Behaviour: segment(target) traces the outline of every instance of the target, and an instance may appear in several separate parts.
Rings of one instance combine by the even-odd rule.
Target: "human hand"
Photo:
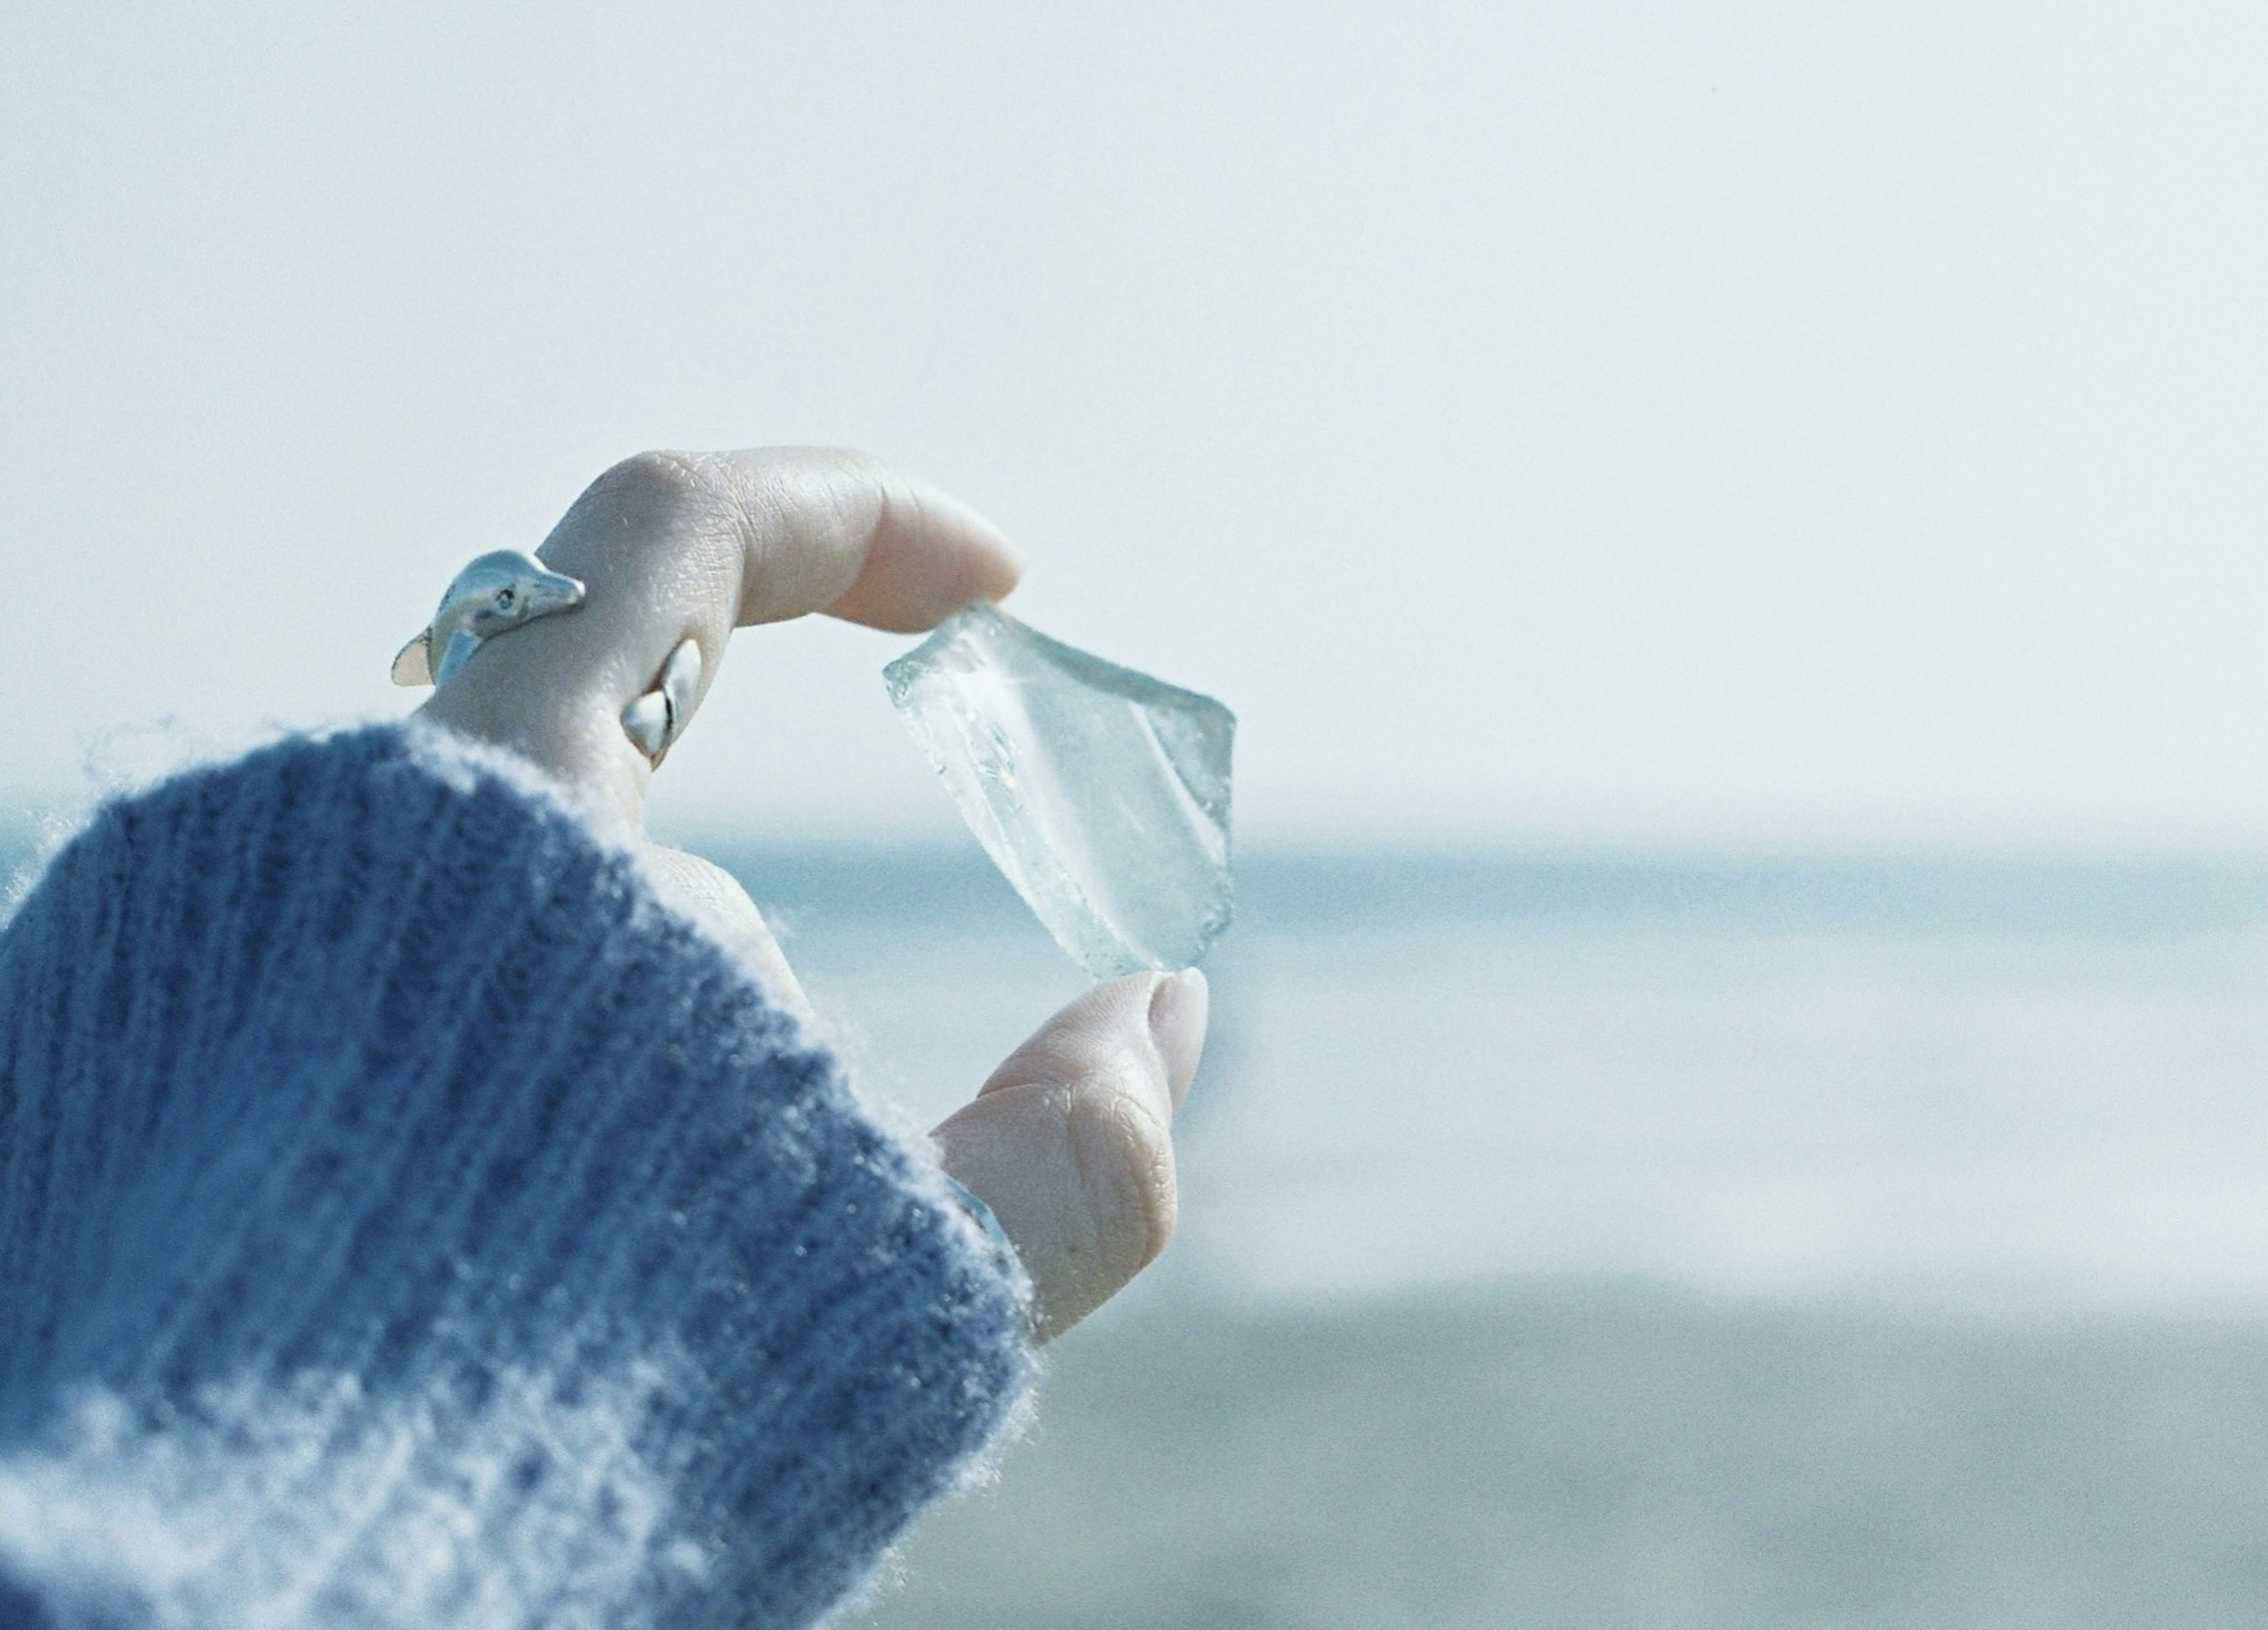
[[[548,617],[486,642],[420,711],[453,729],[509,747],[549,769],[648,854],[674,900],[744,949],[782,1004],[807,1014],[808,1002],[755,906],[729,874],[697,857],[650,844],[644,835],[644,797],[656,766],[623,732],[624,707],[656,688],[664,662],[688,638],[702,655],[700,680],[679,727],[680,738],[719,668],[732,630],[821,612],[895,632],[922,631],[974,598],[999,599],[1015,586],[1018,564],[997,532],[954,499],[855,453],[791,448],[718,454],[644,453],[608,469],[575,503],[538,552],[544,564],[586,584],[586,601],[576,615]],[[935,1135],[946,1170],[993,1210],[1035,1282],[1038,1338],[1051,1339],[1107,1300],[1161,1250],[1175,1224],[1175,1178],[1169,1125],[1198,1065],[1208,1012],[1205,980],[1194,972],[1130,976],[1101,984],[1049,1020]]]

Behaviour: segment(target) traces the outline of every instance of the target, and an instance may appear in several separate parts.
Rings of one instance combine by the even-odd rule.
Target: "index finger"
[[[622,731],[622,709],[654,688],[665,660],[688,638],[703,659],[693,707],[715,679],[732,629],[822,611],[893,631],[920,631],[975,598],[999,598],[1014,587],[1018,565],[1001,535],[955,499],[865,454],[838,450],[775,447],[724,454],[643,453],[608,469],[576,501],[538,552],[547,565],[584,581],[587,594],[579,611],[533,622],[485,642],[422,710],[429,717],[523,752],[637,823],[653,764]]]

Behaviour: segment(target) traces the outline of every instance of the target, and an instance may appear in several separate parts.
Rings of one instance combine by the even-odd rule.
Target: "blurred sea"
[[[1057,1346],[1035,1436],[1008,1457],[996,1489],[930,1518],[867,1624],[893,1630],[1469,1627],[2254,1626],[2268,1623],[2268,866],[2246,862],[1740,859],[1686,857],[1257,857],[1240,863],[1240,921],[1211,957],[1215,1033],[1181,1127],[1182,1234],[1138,1287]],[[873,1090],[941,1119],[1081,978],[974,857],[730,854]]]
[[[1261,859],[1241,865],[1239,922],[1208,962],[1217,1016],[1204,1071],[1181,1129],[1186,1228],[1161,1279],[1229,1305],[1324,1305],[1438,1289],[1572,1282],[2005,1317],[2019,1312],[2214,1315],[2268,1309],[2268,865],[1553,859]],[[972,858],[745,854],[729,859],[782,928],[789,953],[874,1089],[940,1118],[1080,980],[998,879]]]
[[[1240,862],[1240,920],[1210,960],[1216,1025],[1180,1128],[1182,1234],[1136,1288],[1054,1348],[1038,1426],[987,1491],[929,1517],[867,1616],[876,1630],[1395,1627],[2252,1626],[2268,1624],[2268,863],[2183,861],[1258,855]],[[939,1120],[1084,979],[975,853],[762,850],[708,842],[769,914],[870,1094]]]

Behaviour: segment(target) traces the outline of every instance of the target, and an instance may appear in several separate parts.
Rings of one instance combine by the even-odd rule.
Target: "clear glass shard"
[[[1066,952],[1097,978],[1192,965],[1230,922],[1229,814],[1233,715],[1218,701],[1108,663],[1044,637],[982,601],[951,616],[920,646],[884,669],[888,695],[943,778],[960,811],[989,854]]]

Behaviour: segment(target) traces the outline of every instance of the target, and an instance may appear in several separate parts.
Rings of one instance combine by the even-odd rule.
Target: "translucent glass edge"
[[[1064,955],[1094,978],[1102,980],[1145,972],[1174,972],[1198,965],[1234,921],[1235,889],[1229,835],[1224,827],[1220,888],[1191,937],[1193,943],[1186,956],[1152,955],[1119,931],[1073,881],[1063,894],[1042,889],[1029,869],[993,802],[980,793],[967,789],[954,750],[966,755],[969,740],[956,714],[942,719],[909,705],[925,673],[914,675],[896,711],[929,763],[964,825],[998,872]]]
[[[986,798],[965,794],[958,784],[957,767],[947,748],[956,745],[966,753],[968,744],[967,732],[959,726],[957,711],[949,710],[953,718],[941,722],[913,705],[918,686],[927,675],[926,669],[914,668],[902,675],[903,683],[892,685],[891,698],[898,716],[942,783],[957,814],[996,867],[1035,912],[1046,921],[1013,856],[1007,833]],[[892,669],[910,660],[901,658]]]
[[[887,697],[947,791],[949,800],[984,852],[1065,955],[1098,981],[1143,972],[1174,972],[1198,965],[1234,922],[1235,891],[1229,794],[1224,793],[1218,812],[1195,793],[1169,753],[1167,758],[1194,801],[1217,819],[1222,840],[1221,887],[1215,905],[1196,932],[1194,948],[1185,962],[1139,954],[1075,888],[1084,908],[1074,915],[1094,933],[1078,933],[1045,903],[988,798],[961,792],[944,740],[915,703],[923,681],[946,670],[964,667],[947,654],[963,642],[1018,641],[1077,679],[1145,705],[1160,702],[1213,717],[1225,733],[1224,749],[1233,765],[1237,715],[1219,699],[1099,658],[1043,635],[987,601],[978,599],[946,617],[917,647],[886,664],[881,673]],[[947,725],[955,744],[967,752],[968,737],[958,725]]]
[[[1166,682],[1066,645],[1033,629],[994,608],[988,608],[1008,633],[1027,642],[1043,657],[1089,683],[1147,704],[1160,703],[1216,716],[1233,739],[1236,723],[1234,712],[1213,697]]]
[[[1234,748],[1238,722],[1234,711],[1214,697],[1162,681],[1062,643],[1027,625],[990,601],[978,600],[949,616],[923,645],[898,660],[928,669],[941,667],[944,651],[967,636],[973,643],[986,639],[1017,642],[1078,680],[1143,707],[1197,715],[1220,734],[1224,769],[1218,796],[1199,789],[1199,779],[1210,784],[1212,777],[1193,777],[1190,768],[1152,725],[1152,732],[1174,775],[1197,804],[1226,832],[1230,825]],[[912,683],[911,668],[905,682]]]
[[[998,811],[983,793],[965,789],[952,749],[966,754],[970,742],[957,710],[945,709],[943,719],[914,706],[922,682],[932,676],[934,666],[910,662],[915,653],[889,666],[907,665],[889,688],[894,706],[937,775],[962,822],[994,866],[1064,955],[1094,978],[1104,979],[1137,972],[1168,970],[1162,963],[1141,955],[1073,885],[1076,904],[1064,910],[1030,874]]]
[[[951,614],[917,647],[886,665],[882,674],[895,704],[921,670],[937,664],[939,656],[965,636],[990,636],[1024,644],[1051,663],[1068,671],[1084,682],[1138,701],[1171,704],[1217,716],[1233,739],[1236,723],[1234,712],[1214,697],[1166,682],[1064,644],[1025,624],[989,601],[977,600]]]

